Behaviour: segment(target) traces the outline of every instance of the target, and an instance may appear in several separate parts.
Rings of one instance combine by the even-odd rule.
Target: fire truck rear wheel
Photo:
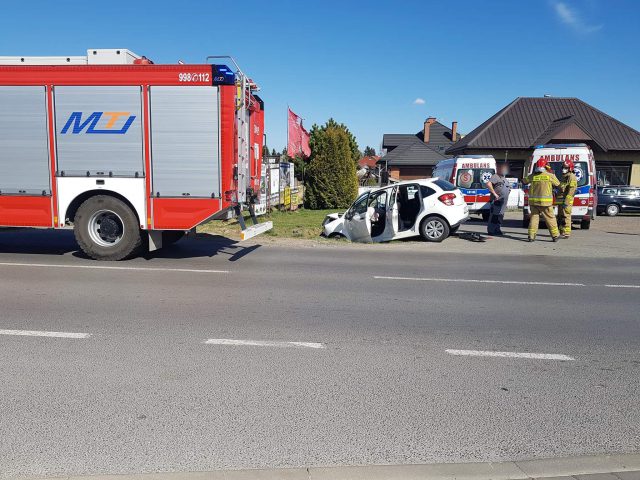
[[[140,251],[143,244],[137,217],[128,205],[122,201],[114,197],[106,195],[98,195],[89,198],[81,204],[76,213],[74,221],[74,231],[76,240],[83,251],[90,257],[96,260],[113,261],[121,260],[131,257]]]

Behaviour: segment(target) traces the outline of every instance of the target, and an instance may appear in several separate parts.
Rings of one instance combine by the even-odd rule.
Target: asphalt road
[[[370,247],[281,246],[257,242],[245,244],[205,237],[188,239],[153,256],[115,264],[93,262],[78,254],[71,234],[33,231],[0,232],[0,478],[74,474],[129,473],[318,465],[350,465],[502,460],[637,451],[640,440],[640,300],[640,259],[603,259],[539,254],[500,256],[499,243],[488,244],[485,254]],[[55,336],[40,336],[40,332],[60,332]]]

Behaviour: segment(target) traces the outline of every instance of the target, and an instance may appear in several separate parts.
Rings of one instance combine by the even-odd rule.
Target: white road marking
[[[67,338],[73,338],[77,339],[88,338],[91,334],[87,333],[65,332],[41,331],[19,330],[0,329],[0,335],[30,336],[46,337]]]
[[[574,358],[563,354],[530,353],[526,352],[512,352],[490,351],[464,350],[447,349],[445,353],[458,356],[472,356],[495,357],[523,358],[530,359],[552,360],[567,361],[571,361],[575,360]]]
[[[279,341],[246,340],[232,339],[208,339],[203,343],[208,344],[234,346],[255,346],[266,347],[289,348],[303,348],[322,349],[326,348],[325,344],[313,342],[301,342]]]
[[[524,281],[493,280],[487,279],[460,279],[446,278],[424,277],[406,277],[384,276],[374,276],[374,279],[397,280],[431,282],[443,282],[466,283],[477,283],[500,284],[534,285],[561,286],[578,286],[583,287],[588,285],[581,283],[559,282],[546,282]]]
[[[521,285],[544,286],[579,287],[595,287],[640,289],[640,285],[618,284],[590,284],[567,282],[552,282],[530,281],[490,280],[492,279],[473,279],[451,278],[421,277],[382,276],[374,276],[373,279],[386,280],[411,281],[422,282],[478,283],[491,284],[506,284]]]
[[[108,270],[141,271],[159,271],[170,272],[193,273],[211,273],[222,274],[231,273],[227,270],[195,269],[156,267],[132,267],[118,266],[96,265],[76,265],[54,264],[28,263],[0,262],[0,266],[30,267],[45,268],[70,268],[85,269]]]

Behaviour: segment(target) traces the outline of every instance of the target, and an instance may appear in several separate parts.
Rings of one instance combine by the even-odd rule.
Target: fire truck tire
[[[591,223],[590,219],[586,220],[581,220],[581,221],[580,225],[582,230],[586,230],[590,229],[590,223]]]
[[[74,221],[74,232],[76,240],[84,253],[95,260],[108,261],[116,261],[126,259],[138,253],[143,248],[143,241],[137,217],[128,205],[117,198],[106,195],[96,195],[83,202],[77,210]]]

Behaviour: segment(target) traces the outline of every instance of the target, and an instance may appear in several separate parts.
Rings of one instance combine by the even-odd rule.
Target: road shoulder
[[[51,479],[78,480],[366,480],[417,480],[421,479],[440,480],[513,480],[562,478],[569,480],[640,480],[640,454],[624,454],[571,457],[504,462],[462,463],[445,463],[414,465],[394,465],[331,467],[308,467],[281,469],[247,470],[219,470],[207,472],[167,473],[155,473],[124,475],[108,475],[47,477]]]

